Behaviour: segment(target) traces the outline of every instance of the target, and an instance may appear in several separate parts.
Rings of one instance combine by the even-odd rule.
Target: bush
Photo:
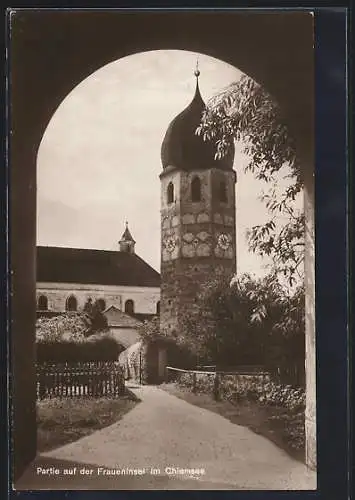
[[[75,341],[76,340],[41,340],[36,343],[36,354],[38,363],[51,362],[75,362],[98,361],[113,361],[117,360],[120,353],[122,352],[123,348],[109,333],[102,335],[95,335]]]
[[[278,406],[290,410],[295,413],[304,411],[305,407],[305,392],[302,388],[296,389],[288,385],[279,385],[270,380],[258,375],[247,376],[243,375],[226,375],[221,378],[220,387],[220,393],[223,398],[234,403],[245,400],[254,401],[261,405]],[[196,388],[198,392],[212,394],[214,385],[214,376],[206,374],[197,374],[196,379]],[[192,374],[188,373],[184,373],[178,377],[177,383],[181,386],[191,388],[193,384]]]
[[[90,322],[86,315],[75,312],[67,312],[51,318],[43,317],[38,318],[36,324],[36,341],[39,342],[70,341],[80,341],[84,339],[90,327]]]

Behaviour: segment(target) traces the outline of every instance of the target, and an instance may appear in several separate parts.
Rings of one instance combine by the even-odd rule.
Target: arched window
[[[125,313],[129,314],[133,314],[134,312],[134,304],[133,300],[129,299],[130,300],[126,300],[125,305]]]
[[[169,204],[173,203],[174,199],[174,186],[172,182],[171,181],[168,185],[167,190],[167,203]]]
[[[38,302],[37,304],[38,310],[48,310],[48,298],[44,295],[42,295],[38,297]]]
[[[97,304],[100,310],[103,311],[104,311],[106,307],[106,303],[104,299],[103,300],[102,298],[97,300]]]
[[[192,202],[197,202],[201,201],[201,182],[199,177],[194,177],[194,178],[191,183],[191,198]]]
[[[225,181],[221,181],[219,185],[219,198],[220,202],[227,203],[227,189]]]
[[[69,311],[77,311],[77,300],[75,296],[71,295],[72,296],[69,296],[66,302],[66,310]]]
[[[160,313],[160,302],[159,300],[156,304],[156,314],[159,315]]]

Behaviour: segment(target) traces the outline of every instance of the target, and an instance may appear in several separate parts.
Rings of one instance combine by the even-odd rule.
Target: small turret
[[[128,222],[126,222],[126,227],[124,232],[119,243],[120,248],[120,252],[124,252],[134,254],[135,252],[135,243],[136,243],[131,234],[128,227]]]

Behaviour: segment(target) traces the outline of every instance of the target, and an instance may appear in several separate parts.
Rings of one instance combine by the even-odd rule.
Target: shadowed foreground
[[[198,489],[209,490],[225,489],[304,490],[316,488],[316,473],[307,469],[305,465],[293,459],[266,438],[255,434],[247,428],[232,423],[220,415],[192,405],[155,387],[150,386],[136,387],[130,389],[141,399],[141,403],[114,424],[72,443],[42,454],[16,484],[16,489],[84,489],[107,490],[173,489],[182,490]],[[37,468],[58,467],[59,475],[37,473]],[[64,469],[77,467],[74,475],[64,475]],[[104,474],[103,469],[107,471],[119,470],[119,475]],[[143,474],[134,476],[130,474],[139,469]],[[85,468],[92,473],[81,474],[80,469]],[[196,469],[183,473],[177,469]],[[131,469],[123,476],[122,469]]]

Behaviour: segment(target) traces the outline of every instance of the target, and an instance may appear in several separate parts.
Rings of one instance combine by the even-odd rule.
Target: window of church
[[[197,202],[201,201],[201,182],[199,178],[198,176],[194,177],[191,183],[191,198],[192,202]]]
[[[156,305],[156,314],[159,315],[160,313],[160,301],[158,301]]]
[[[77,300],[75,296],[71,295],[72,296],[69,296],[66,302],[66,310],[69,311],[77,311]]]
[[[38,297],[38,302],[37,304],[38,310],[48,310],[48,298],[44,295],[42,295]]]
[[[129,314],[133,314],[134,312],[134,301],[130,299],[128,299],[125,303],[125,313]]]
[[[169,204],[173,203],[174,199],[174,186],[172,182],[171,181],[168,185],[167,192],[167,203]]]
[[[220,202],[227,203],[227,190],[226,183],[223,181],[221,181],[219,185],[219,198]]]

